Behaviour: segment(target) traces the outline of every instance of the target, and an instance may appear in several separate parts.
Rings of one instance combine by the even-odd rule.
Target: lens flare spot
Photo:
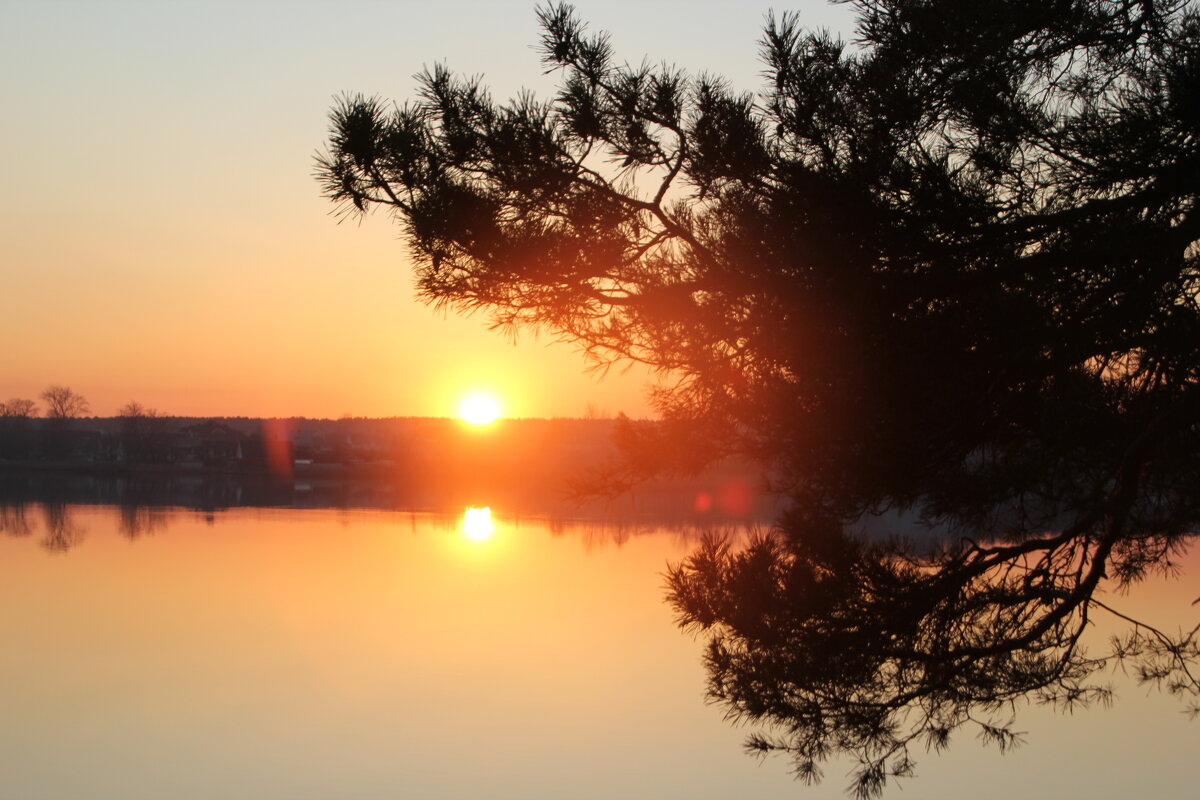
[[[494,524],[492,519],[490,507],[467,507],[464,512],[462,523],[462,529],[465,536],[474,541],[482,541],[491,537],[494,532]]]

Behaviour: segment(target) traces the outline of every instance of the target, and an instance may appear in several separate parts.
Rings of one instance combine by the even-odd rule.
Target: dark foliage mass
[[[712,692],[734,712],[776,730],[753,747],[788,750],[807,778],[829,754],[850,753],[862,762],[853,789],[866,796],[910,769],[909,744],[943,745],[952,729],[971,722],[1002,745],[1012,741],[1002,713],[1021,696],[1078,702],[1095,696],[1087,677],[1109,656],[1136,658],[1149,680],[1194,693],[1195,631],[1173,637],[1140,625],[1106,654],[1087,656],[1079,643],[1103,582],[1124,584],[1169,565],[1196,529],[1200,506],[1200,25],[1194,3],[1163,0],[855,0],[859,23],[852,44],[803,28],[794,14],[768,19],[761,45],[767,84],[757,96],[669,67],[618,63],[606,35],[590,35],[567,5],[541,8],[543,61],[561,76],[556,97],[495,103],[481,86],[438,67],[420,76],[420,97],[399,107],[356,96],[339,102],[319,172],[327,195],[354,213],[378,206],[393,210],[411,238],[420,293],[437,304],[487,309],[499,326],[536,326],[580,344],[600,367],[626,358],[659,367],[668,381],[656,396],[667,423],[632,439],[628,478],[652,467],[679,469],[735,453],[757,459],[796,508],[773,535],[738,553],[714,543],[671,573],[672,596],[684,622],[711,632]],[[856,541],[846,527],[867,515],[897,509],[941,531],[944,545],[922,554]]]

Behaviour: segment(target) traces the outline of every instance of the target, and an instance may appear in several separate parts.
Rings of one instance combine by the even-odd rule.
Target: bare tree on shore
[[[74,419],[90,413],[90,406],[85,397],[66,386],[58,385],[52,385],[41,393],[41,398],[46,406],[46,418],[51,419]]]
[[[36,402],[30,399],[24,398],[12,398],[5,402],[0,402],[0,417],[7,418],[25,418],[37,416]]]

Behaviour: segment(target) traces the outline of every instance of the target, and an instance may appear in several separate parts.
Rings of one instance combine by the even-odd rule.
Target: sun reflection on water
[[[482,541],[491,537],[494,532],[494,524],[492,519],[490,507],[467,507],[464,512],[462,523],[462,529],[466,537],[474,541]]]

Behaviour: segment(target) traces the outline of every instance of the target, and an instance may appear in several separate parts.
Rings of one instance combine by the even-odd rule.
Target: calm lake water
[[[662,572],[694,546],[694,528],[518,518],[494,507],[489,525],[479,512],[442,514],[383,511],[236,509],[209,512],[85,505],[29,504],[6,506],[0,560],[0,797],[25,800],[205,798],[841,798],[849,765],[832,763],[815,789],[792,781],[784,759],[755,760],[740,750],[746,732],[724,721],[721,709],[705,704],[700,642],[679,632],[663,599]],[[963,733],[943,756],[920,756],[916,778],[892,787],[886,796],[946,798],[1193,796],[1200,721],[1188,721],[1178,701],[1131,684],[1117,673],[1115,705],[1064,716],[1029,707],[1017,718],[1027,744],[1003,756]],[[1149,583],[1121,601],[1125,607],[1171,629],[1196,617],[1200,562],[1194,549],[1179,580]]]

